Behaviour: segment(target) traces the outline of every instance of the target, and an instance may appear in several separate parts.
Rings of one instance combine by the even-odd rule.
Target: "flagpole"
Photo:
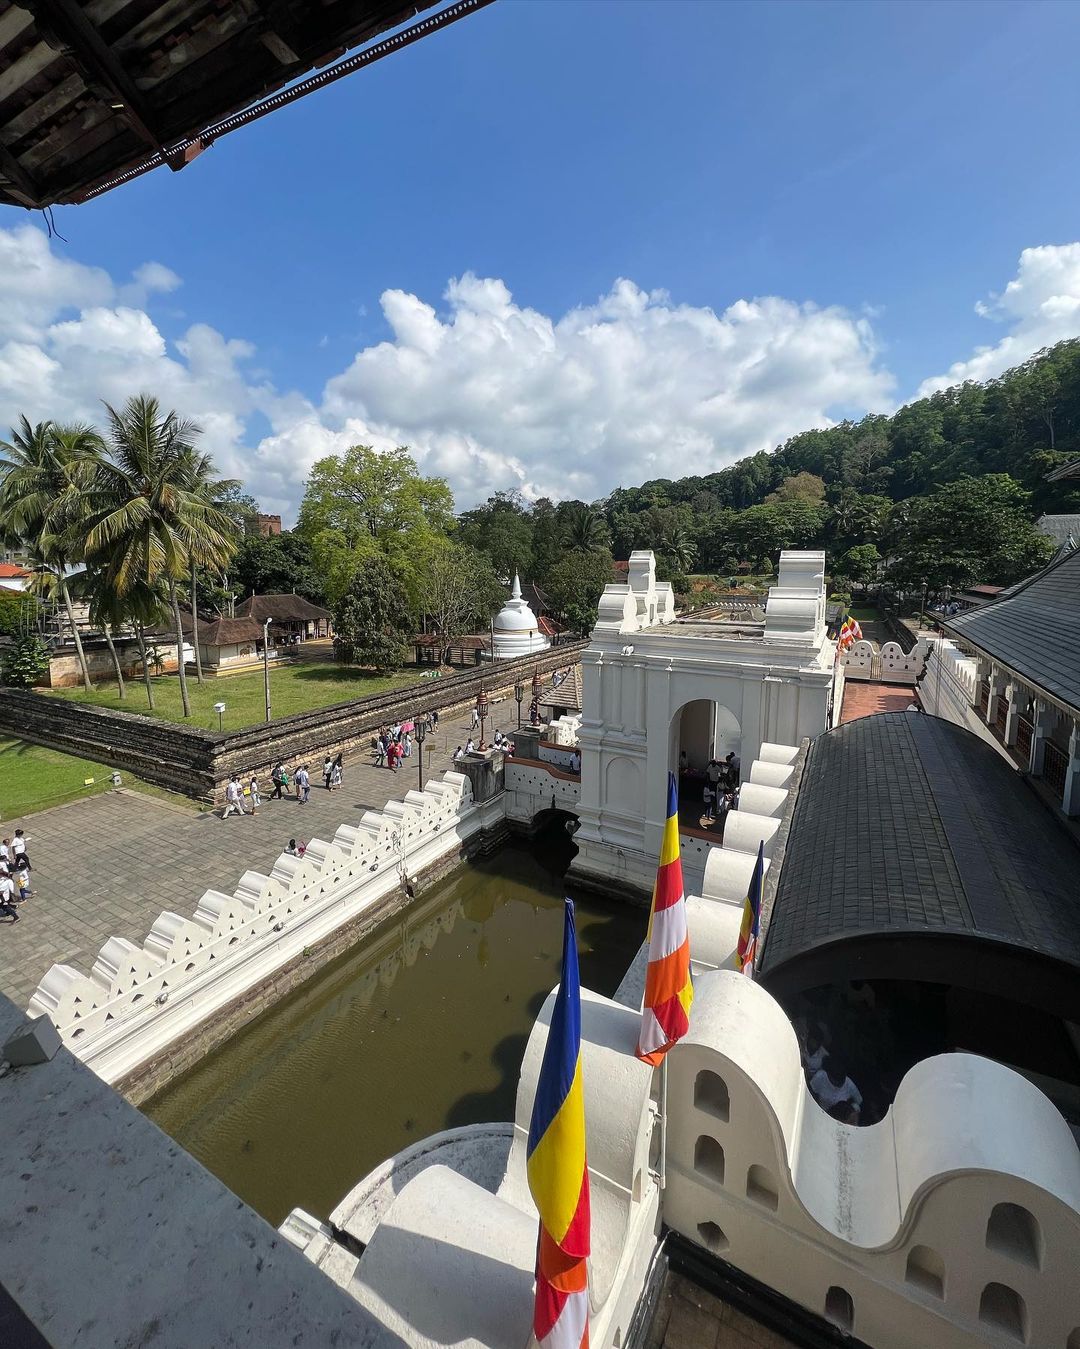
[[[667,1102],[668,1072],[667,1054],[665,1054],[660,1066],[660,1147],[658,1185],[662,1194],[666,1187],[667,1116],[668,1108]]]

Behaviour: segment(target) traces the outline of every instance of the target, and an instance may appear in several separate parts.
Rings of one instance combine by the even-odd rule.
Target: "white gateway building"
[[[656,582],[654,554],[641,550],[631,555],[627,584],[608,584],[601,598],[591,644],[583,656],[583,719],[579,733],[581,791],[574,878],[647,894],[652,888],[665,819],[668,772],[684,768],[684,780],[694,781],[710,760],[733,752],[746,765],[758,758],[763,743],[795,745],[828,729],[839,714],[842,674],[826,631],[825,554],[819,551],[786,551],[781,554],[777,585],[770,590],[764,620],[713,621],[677,618],[670,584]],[[695,879],[693,855],[684,853],[684,866]]]

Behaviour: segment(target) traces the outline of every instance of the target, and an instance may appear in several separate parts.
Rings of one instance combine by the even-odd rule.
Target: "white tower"
[[[522,598],[519,577],[515,571],[511,595],[495,619],[493,627],[493,647],[495,659],[507,659],[543,651],[550,647],[550,640],[540,631],[537,619],[528,603]]]

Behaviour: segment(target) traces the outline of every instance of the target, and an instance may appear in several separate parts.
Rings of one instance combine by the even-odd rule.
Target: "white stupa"
[[[546,650],[550,647],[550,640],[540,631],[537,619],[528,603],[522,598],[519,577],[515,572],[511,595],[495,619],[493,626],[493,651],[495,659],[508,659]]]

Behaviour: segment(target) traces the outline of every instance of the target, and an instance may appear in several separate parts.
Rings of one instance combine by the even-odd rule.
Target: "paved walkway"
[[[308,764],[312,779],[311,802],[302,807],[294,800],[266,801],[272,785],[264,781],[264,803],[255,817],[220,819],[220,814],[197,814],[140,793],[112,792],[3,823],[5,837],[22,823],[30,841],[35,897],[22,905],[18,924],[0,918],[0,989],[23,1007],[52,963],[68,963],[88,973],[102,945],[110,936],[122,936],[140,945],[163,908],[190,916],[205,889],[216,888],[230,894],[246,869],[268,872],[290,837],[331,839],[340,823],[355,823],[366,809],[377,809],[418,786],[417,750],[396,773],[372,765],[370,755],[346,757],[343,788],[328,793],[322,785],[321,762]],[[441,720],[439,730],[425,743],[424,780],[449,769],[454,748],[467,739],[469,713]],[[496,703],[486,728],[489,738],[496,727],[510,732],[517,717],[513,699]]]
[[[844,686],[843,700],[841,712],[841,724],[877,713],[903,711],[916,700],[915,691],[912,686],[847,680]]]

